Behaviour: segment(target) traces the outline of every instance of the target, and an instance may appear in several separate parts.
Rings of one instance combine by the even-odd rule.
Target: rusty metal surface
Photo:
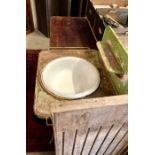
[[[50,34],[50,47],[88,47],[92,49],[97,49],[96,46],[96,41],[91,30],[87,20],[85,17],[66,17],[54,16],[56,17],[51,17],[51,22],[50,29],[51,27]]]

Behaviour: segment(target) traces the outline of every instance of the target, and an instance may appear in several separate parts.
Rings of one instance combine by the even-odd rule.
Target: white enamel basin
[[[88,95],[92,93],[98,88],[100,81],[100,76],[98,71],[94,65],[84,59],[83,59],[76,57],[63,57],[50,61],[43,69],[41,75],[41,80],[44,87],[48,92],[58,97],[69,99],[75,99],[83,97]]]

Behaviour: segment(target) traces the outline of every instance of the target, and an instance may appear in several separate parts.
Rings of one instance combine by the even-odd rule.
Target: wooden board
[[[95,5],[108,5],[117,4],[119,6],[127,6],[128,4],[128,0],[91,0],[91,2]]]
[[[111,104],[105,100],[98,99],[96,103],[92,101],[90,99],[88,104],[94,105],[94,109],[91,106],[87,108],[81,104],[81,110],[77,109],[76,101],[71,105],[74,106],[70,109],[68,106],[68,111],[62,112],[60,111],[53,114],[54,131],[56,150],[56,155],[87,155],[85,154],[93,155],[97,154],[98,155],[110,155],[110,154],[114,155],[121,150],[124,145],[127,145],[127,135],[128,129],[127,124],[128,120],[127,99],[127,95],[125,96],[119,96],[117,100],[113,101],[113,105],[109,105]],[[100,107],[97,106],[100,103]],[[112,99],[114,97],[111,97],[111,101]],[[95,104],[96,104],[96,108],[95,109]]]
[[[50,26],[50,46],[53,47],[88,47],[92,49],[96,49],[96,42],[89,25],[86,18],[78,17],[62,17],[55,16],[51,17]]]

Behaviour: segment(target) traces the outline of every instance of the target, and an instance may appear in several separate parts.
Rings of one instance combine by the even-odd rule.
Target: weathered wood
[[[53,120],[54,120],[55,132],[56,139],[63,139],[57,134],[61,133],[65,133],[64,146],[64,155],[71,154],[79,154],[83,155],[87,154],[94,155],[94,154],[103,155],[101,154],[110,155],[108,154],[115,151],[119,152],[117,148],[118,146],[120,151],[120,145],[124,145],[128,142],[126,141],[122,141],[123,137],[126,136],[127,132],[127,112],[127,104],[125,101],[123,105],[119,104],[114,105],[110,105],[106,106],[102,101],[102,106],[97,108],[89,108],[78,110],[74,107],[75,109],[71,111],[70,110],[65,112],[58,112],[54,113]],[[56,147],[60,148],[59,145],[63,145],[63,143],[58,142],[60,143],[56,143]],[[68,146],[66,151],[65,149],[67,145]],[[56,155],[59,155],[58,151]]]
[[[112,154],[113,150],[114,152],[115,150],[124,137],[126,136],[128,131],[127,132],[128,126],[127,128],[127,123],[123,124],[123,125],[121,129],[118,133],[115,138],[112,142],[110,146],[106,149],[105,154]]]
[[[51,110],[51,111],[56,113],[61,112],[71,111],[75,109],[77,110],[81,110],[90,108],[94,109],[92,108],[101,108],[103,106],[107,107],[110,106],[126,105],[128,101],[127,100],[127,95],[117,95],[119,96],[104,97],[92,98],[76,100],[68,101],[64,101],[59,104],[56,108],[52,109]]]
[[[88,130],[85,126],[81,127],[83,126],[79,127],[78,131],[77,129],[78,132],[75,145],[74,151],[74,155],[78,155],[82,154],[83,150],[87,140],[88,135],[89,135],[90,130],[88,127]]]
[[[118,145],[111,153],[113,155],[122,155],[122,150],[123,152],[125,148],[126,149],[128,145],[128,134],[126,134],[124,138],[123,136],[123,140],[122,138],[120,142]]]
[[[55,139],[55,144],[60,144],[56,146],[56,150],[55,150],[58,155],[61,154],[59,155],[63,155],[64,149],[64,144],[63,146],[64,142],[63,144],[64,139],[63,141],[64,137],[63,132],[57,132],[57,135],[54,135]],[[60,138],[57,138],[58,137]]]
[[[105,85],[101,82],[104,87],[97,88],[102,91],[96,91],[97,94],[94,96],[93,94],[82,99],[74,100],[68,100],[57,98],[49,94],[43,88],[39,80],[39,76],[44,66],[50,61],[56,58],[63,56],[75,56],[87,59],[89,61],[95,65],[99,70],[99,71],[103,71],[103,67],[98,58],[97,52],[93,50],[83,49],[84,50],[76,49],[68,49],[63,49],[59,48],[57,49],[53,49],[50,51],[45,51],[40,53],[39,57],[37,74],[36,91],[36,95],[34,107],[34,111],[38,116],[46,118],[52,116],[54,132],[56,151],[56,155],[91,155],[95,154],[102,155],[102,154],[107,155],[112,152],[112,153],[119,152],[127,143],[127,139],[123,137],[126,136],[127,132],[128,112],[128,104],[127,95],[122,95],[112,96],[112,94],[105,94]],[[104,81],[105,80],[101,75],[101,80]]]
[[[102,107],[96,108],[89,108],[81,110],[77,110],[75,109],[71,111],[70,111],[55,113],[56,117],[55,123],[56,125],[56,131],[62,131],[74,129],[78,129],[79,127],[87,124],[86,128],[87,127],[92,127],[95,131],[99,127],[104,125],[108,126],[112,124],[121,124],[127,121],[127,104],[122,105],[104,106],[104,104],[103,103]]]
[[[90,152],[93,145],[96,140],[96,138],[98,135],[101,129],[101,127],[100,127],[96,130],[95,130],[92,128],[90,128],[89,134],[87,138],[87,140],[84,147],[82,154],[82,155],[89,154],[89,152]]]
[[[127,6],[128,4],[128,0],[91,0],[94,5],[110,5],[117,4],[119,6]]]
[[[104,142],[101,146],[97,153],[99,154],[103,154],[106,155],[104,154],[108,155],[107,150],[110,152],[111,152],[111,148],[110,150],[109,147],[113,147],[113,139],[114,141],[116,137],[121,130],[123,125],[125,124],[120,124],[118,125],[114,125],[113,127],[106,138]]]
[[[103,126],[101,131],[100,132],[99,136],[97,138],[95,143],[92,148],[90,152],[90,155],[92,155],[96,154],[104,142],[105,142],[106,138],[111,130],[113,126],[114,125],[109,125],[111,126]]]
[[[70,131],[67,130],[63,133],[65,133],[64,138],[64,155],[69,155],[73,154],[74,150],[74,146],[76,141],[77,130],[68,130]]]

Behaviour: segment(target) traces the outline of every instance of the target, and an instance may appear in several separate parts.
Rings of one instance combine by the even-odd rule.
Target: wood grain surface
[[[53,47],[88,47],[92,49],[97,49],[96,44],[96,42],[86,18],[76,17],[64,17],[52,16],[50,20],[50,46]]]
[[[127,145],[128,137],[127,135],[128,131],[128,113],[127,96],[119,96],[119,100],[113,100],[113,104],[110,104],[110,102],[106,102],[106,98],[104,101],[99,99],[95,102],[90,100],[88,101],[89,107],[82,106],[87,102],[83,100],[80,106],[82,108],[77,108],[76,101],[71,105],[75,108],[69,108],[64,113],[64,111],[57,112],[53,114],[54,130],[56,149],[56,154],[59,155],[70,155],[70,154],[74,155],[78,154],[83,155],[89,154],[90,155],[117,155],[122,148]],[[101,106],[95,108],[95,104],[100,104]],[[109,97],[109,100],[112,100],[113,97]],[[92,103],[94,106],[94,108],[91,107]],[[121,101],[123,103],[120,103],[120,99]]]

